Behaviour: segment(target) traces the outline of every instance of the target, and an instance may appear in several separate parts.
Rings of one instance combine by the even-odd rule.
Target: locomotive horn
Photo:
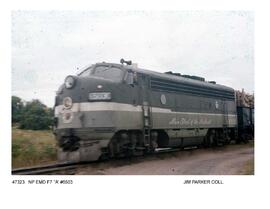
[[[131,61],[126,61],[122,58],[120,61],[121,64],[126,63],[124,64],[131,65],[132,65],[132,61],[130,60]]]

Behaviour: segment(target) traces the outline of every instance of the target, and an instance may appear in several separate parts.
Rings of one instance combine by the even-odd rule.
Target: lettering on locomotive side
[[[203,118],[202,118],[198,120],[199,119],[183,118],[177,119],[175,116],[169,123],[169,125],[209,125],[213,122],[212,121],[211,119]]]

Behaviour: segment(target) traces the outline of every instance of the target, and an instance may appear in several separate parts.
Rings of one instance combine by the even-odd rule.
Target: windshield
[[[111,80],[118,82],[122,81],[123,76],[123,72],[120,68],[105,66],[97,66],[92,72],[91,74],[94,76],[100,77]]]
[[[93,68],[91,67],[88,68],[82,71],[79,75],[81,77],[86,77],[90,76],[90,74]]]
[[[91,67],[83,71],[78,75],[81,77],[86,77],[91,76],[100,77],[114,81],[118,82],[122,81],[124,72],[119,68],[112,66],[107,66],[103,65],[105,66],[100,66],[94,67],[96,68]]]

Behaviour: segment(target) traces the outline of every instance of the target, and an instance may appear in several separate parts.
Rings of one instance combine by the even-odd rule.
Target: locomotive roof
[[[149,70],[141,68],[134,67],[130,65],[125,65],[113,63],[108,63],[104,62],[102,63],[98,63],[96,64],[108,65],[112,65],[118,67],[123,67],[126,69],[131,69],[136,72],[146,74],[156,78],[168,80],[166,81],[172,81],[182,83],[184,84],[196,86],[204,88],[208,88],[225,91],[226,92],[234,92],[234,89],[223,85],[210,83],[206,81],[201,81],[193,79],[180,76],[162,73]]]

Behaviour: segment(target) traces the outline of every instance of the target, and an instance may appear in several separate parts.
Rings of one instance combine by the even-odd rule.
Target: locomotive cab
[[[101,148],[107,147],[110,140],[118,130],[129,129],[130,123],[126,123],[130,118],[134,118],[131,124],[140,128],[140,118],[138,114],[134,115],[130,106],[138,105],[137,80],[136,74],[132,69],[120,64],[98,63],[87,68],[76,76],[67,76],[64,83],[57,92],[55,103],[55,133],[59,146],[59,151],[60,155],[58,158],[68,159],[71,161],[83,161],[88,159],[92,159],[96,160],[101,154]]]

